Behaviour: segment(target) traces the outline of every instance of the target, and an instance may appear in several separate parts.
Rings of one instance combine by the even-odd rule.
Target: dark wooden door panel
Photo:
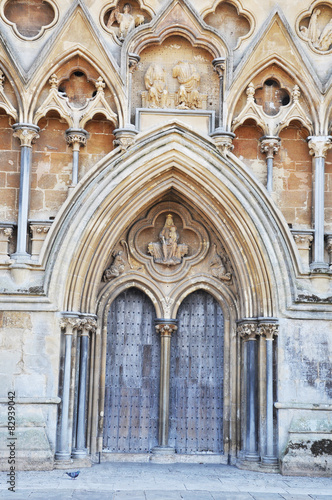
[[[178,316],[179,323],[177,332],[172,336],[171,345],[170,415],[169,445],[174,446],[178,453],[191,453],[204,452],[223,453],[223,346],[224,342],[222,310],[216,300],[205,291],[200,290],[191,294],[184,300],[179,309]]]
[[[104,435],[104,450],[116,452],[146,452],[158,444],[158,412],[160,368],[160,338],[155,332],[154,321],[155,315],[154,308],[150,300],[144,293],[137,289],[131,288],[119,295],[112,304],[109,314],[108,324],[105,406]]]

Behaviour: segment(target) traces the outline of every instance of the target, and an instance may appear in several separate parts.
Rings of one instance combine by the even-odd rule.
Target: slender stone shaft
[[[310,154],[314,156],[315,160],[314,189],[314,246],[314,260],[309,267],[314,268],[320,268],[327,269],[329,265],[325,262],[324,251],[324,184],[325,162],[326,155],[329,148],[332,147],[331,136],[311,136],[307,138]]]
[[[73,457],[83,456],[86,455],[85,440],[85,419],[86,397],[87,368],[89,338],[87,333],[83,330],[81,337],[80,356],[79,379],[78,407],[77,416],[76,442],[76,446],[73,452]]]
[[[72,176],[72,180],[71,187],[76,186],[78,182],[79,166],[79,155],[80,147],[86,146],[87,140],[89,136],[88,132],[80,128],[78,129],[72,128],[66,130],[66,141],[69,146],[72,146],[73,154]]]
[[[280,138],[271,136],[264,136],[260,139],[261,143],[261,152],[266,154],[267,168],[267,189],[270,194],[273,190],[273,173],[274,155],[278,152],[280,145]]]
[[[214,71],[218,74],[219,80],[219,108],[218,127],[219,129],[223,129],[223,121],[224,123],[223,116],[224,95],[223,88],[223,77],[225,69],[225,59],[220,57],[221,58],[215,58],[212,62],[214,69]]]
[[[13,254],[12,258],[28,258],[27,247],[28,221],[30,198],[31,157],[32,143],[40,136],[36,133],[39,131],[39,127],[31,124],[18,124],[13,125],[14,133],[14,137],[20,138],[21,146],[20,173],[19,209],[18,214],[17,245],[15,254]]]
[[[160,320],[156,320],[156,331],[160,333],[161,337],[161,354],[160,377],[160,389],[159,412],[159,447],[168,447],[169,419],[169,400],[170,378],[170,358],[171,336],[172,332],[177,330],[177,327],[174,321]]]
[[[61,398],[62,402],[61,408],[60,429],[57,450],[55,456],[56,460],[69,460],[71,452],[70,447],[69,424],[69,403],[70,395],[71,373],[71,353],[73,332],[76,325],[77,320],[73,319],[69,320],[64,319],[61,326],[64,330],[65,340],[65,354],[64,365],[63,386]]]

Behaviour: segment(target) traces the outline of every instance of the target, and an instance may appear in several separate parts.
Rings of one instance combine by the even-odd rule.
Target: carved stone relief
[[[159,234],[159,242],[152,242],[148,244],[148,251],[154,258],[155,263],[169,266],[173,266],[181,263],[184,256],[188,254],[188,245],[184,243],[181,244],[178,242],[179,238],[179,233],[177,232],[177,228],[174,224],[172,214],[167,214],[164,226]]]
[[[228,272],[226,267],[227,263],[227,258],[225,254],[221,254],[217,249],[217,245],[215,244],[213,245],[214,249],[214,255],[210,261],[211,275],[222,281],[230,281],[232,278],[232,273]]]
[[[111,33],[118,42],[122,43],[131,31],[132,31],[137,27],[151,20],[151,18],[145,11],[141,10],[137,2],[123,3],[125,2],[121,1],[111,7],[109,5],[104,8],[101,14],[101,24],[108,33]]]
[[[310,11],[307,11],[299,16],[297,23],[297,30],[301,39],[307,42],[309,46],[313,51],[324,54],[332,52],[332,7],[330,3],[319,3],[315,2]]]
[[[58,10],[55,4],[52,0],[22,0],[18,2],[17,0],[10,0],[6,2],[1,2],[0,10],[1,16],[7,24],[11,26],[16,35],[25,40],[31,41],[40,38],[46,30],[54,26],[58,19]]]
[[[145,86],[147,91],[142,93],[142,107],[155,108],[174,108],[186,110],[187,109],[206,109],[207,105],[207,94],[201,94],[198,90],[201,78],[196,65],[187,61],[179,61],[172,69],[172,77],[178,81],[179,87],[173,94],[169,92],[167,86],[167,75],[165,69],[157,63],[152,63],[149,67],[145,74],[144,79]]]
[[[237,2],[231,1],[222,1],[217,4],[214,2],[213,10],[209,9],[206,13],[203,13],[203,18],[206,23],[217,30],[226,40],[233,49],[237,49],[240,45],[242,41],[250,36],[254,28],[254,22],[252,17],[248,11],[243,10]]]

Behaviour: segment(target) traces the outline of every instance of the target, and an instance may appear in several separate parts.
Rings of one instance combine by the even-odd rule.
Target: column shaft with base
[[[314,187],[314,246],[314,259],[310,266],[313,269],[328,269],[328,265],[325,261],[324,254],[324,182],[325,160],[328,149],[332,147],[331,136],[311,136],[307,138],[310,154],[314,156],[315,162]]]
[[[71,455],[71,436],[69,436],[69,408],[70,396],[71,374],[71,358],[72,338],[74,331],[78,328],[79,322],[78,318],[63,318],[60,325],[64,332],[65,340],[65,348],[64,367],[63,384],[61,398],[62,403],[61,408],[60,426],[59,435],[55,457],[57,461],[69,460]]]
[[[177,327],[174,320],[170,320],[156,319],[156,331],[161,335],[161,356],[160,377],[159,422],[159,448],[165,449],[169,448],[168,443],[169,419],[169,399],[170,377],[170,358],[171,336],[173,332],[177,330]]]
[[[258,447],[258,393],[257,389],[258,385],[258,375],[257,356],[258,352],[257,343],[257,323],[254,321],[250,322],[248,320],[238,325],[238,332],[245,342],[247,343],[246,348],[246,366],[247,376],[246,399],[246,446],[244,460],[252,462],[259,462]]]
[[[262,459],[262,465],[267,466],[274,466],[278,464],[278,460],[275,453],[274,438],[273,413],[274,402],[273,393],[273,341],[278,332],[278,325],[276,324],[276,320],[266,319],[267,320],[259,323],[259,332],[266,340],[266,452]]]
[[[267,164],[267,190],[271,193],[273,189],[273,170],[274,156],[278,151],[280,147],[280,138],[272,136],[264,136],[260,139],[261,143],[261,152],[266,154]]]
[[[17,243],[16,252],[11,256],[15,259],[24,258],[26,259],[30,257],[27,251],[28,218],[30,199],[30,188],[31,166],[31,157],[32,145],[38,137],[39,127],[31,124],[18,123],[13,125],[14,133],[14,137],[20,138],[21,146],[20,173],[19,208],[18,215]]]
[[[218,129],[223,129],[223,103],[224,99],[223,84],[223,77],[225,69],[225,59],[221,57],[217,58],[215,58],[212,62],[213,67],[219,78],[219,110],[218,125]]]
[[[79,378],[78,385],[78,401],[77,416],[76,439],[76,446],[72,453],[72,458],[83,458],[87,455],[86,442],[86,420],[85,416],[86,410],[87,384],[88,355],[89,349],[89,335],[95,331],[96,325],[95,319],[88,318],[81,320],[80,349]]]

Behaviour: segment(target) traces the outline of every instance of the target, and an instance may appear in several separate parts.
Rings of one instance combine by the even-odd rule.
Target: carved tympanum
[[[323,3],[316,6],[312,11],[301,16],[298,25],[298,32],[300,37],[309,44],[309,45],[313,50],[324,53],[328,52],[332,50],[332,6]]]
[[[159,242],[152,242],[148,244],[148,251],[154,258],[154,263],[172,266],[182,263],[182,258],[188,253],[188,245],[183,243],[181,244],[178,243],[179,238],[179,234],[176,227],[173,222],[173,218],[171,214],[168,214],[163,228],[159,234]]]

